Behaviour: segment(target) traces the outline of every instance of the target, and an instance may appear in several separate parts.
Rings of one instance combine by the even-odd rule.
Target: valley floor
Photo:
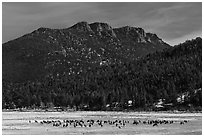
[[[2,134],[5,135],[19,135],[23,134],[28,135],[46,135],[44,134],[50,135],[63,134],[61,135],[72,134],[82,135],[85,134],[101,134],[99,135],[107,134],[111,135],[116,134],[126,135],[133,134],[154,135],[158,134],[161,135],[165,134],[178,135],[196,135],[194,134],[202,135],[202,113],[179,113],[167,112],[169,113],[163,112],[116,112],[94,111],[75,111],[73,112],[2,112]],[[119,128],[114,125],[110,125],[106,124],[102,127],[96,124],[91,127],[75,127],[71,126],[65,127],[61,126],[57,127],[52,126],[52,124],[40,124],[40,121],[45,120],[60,120],[62,121],[66,119],[67,120],[81,120],[86,121],[91,119],[96,121],[97,120],[112,120],[110,121],[117,120],[125,120],[130,122],[123,127]],[[145,124],[140,124],[136,125],[132,123],[135,120],[141,121],[154,120],[172,120],[175,122],[172,124],[164,124],[156,126]],[[188,122],[184,124],[179,123],[184,120],[187,120]],[[37,124],[35,120],[39,122]]]

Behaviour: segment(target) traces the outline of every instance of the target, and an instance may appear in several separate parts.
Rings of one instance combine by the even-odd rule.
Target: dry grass
[[[52,134],[79,134],[77,135],[84,134],[110,134],[108,135],[117,134],[126,134],[124,135],[133,134],[153,134],[151,135],[160,134],[158,135],[167,134],[184,134],[182,135],[191,134],[202,134],[202,113],[172,113],[150,112],[91,112],[87,112],[84,111],[80,112],[2,112],[3,117],[2,124],[2,135],[9,134],[18,134],[16,135],[24,134],[28,135],[35,134],[35,135],[40,134],[40,135],[47,134],[51,135]],[[58,127],[53,127],[52,124],[45,124],[35,123],[34,120],[40,121],[43,120],[63,120],[66,119],[82,120],[87,121],[88,119],[99,120],[115,120],[117,119],[130,121],[130,123],[127,123],[125,127],[119,128],[113,125],[109,125],[107,124],[101,127],[96,124],[91,127],[78,127],[74,128],[73,126],[65,127],[60,126]],[[153,127],[152,125],[142,124],[137,125],[133,125],[133,120],[157,120],[156,119],[163,120],[161,119],[170,120],[176,121],[172,124],[164,124],[157,126]],[[188,120],[189,122],[182,125],[178,124],[183,120]],[[31,123],[28,123],[30,119]]]

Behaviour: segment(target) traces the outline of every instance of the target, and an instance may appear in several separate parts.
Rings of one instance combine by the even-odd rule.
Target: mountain
[[[186,110],[202,110],[202,38],[197,38],[181,44],[143,56],[136,60],[128,60],[130,61],[106,65],[98,65],[89,68],[86,72],[82,71],[81,73],[71,75],[68,73],[58,76],[51,76],[41,79],[43,80],[29,81],[21,83],[16,83],[3,80],[2,103],[2,108],[29,107],[33,108],[47,106],[76,107],[77,109],[100,110],[122,110],[126,109],[141,110],[152,110],[155,106],[158,100],[164,100],[164,104],[168,104],[166,109],[177,110],[183,108]],[[183,95],[185,98],[179,101]],[[74,26],[75,30],[79,26]],[[132,104],[127,104],[130,100]],[[90,31],[90,29],[86,29],[85,30]]]
[[[7,81],[16,82],[22,82],[39,80],[48,77],[53,77],[68,74],[70,75],[85,72],[94,67],[115,64],[137,60],[139,58],[153,52],[162,50],[171,47],[155,34],[147,33],[141,28],[132,27],[128,26],[119,28],[113,28],[106,23],[97,22],[89,24],[86,22],[80,22],[66,29],[60,29],[40,28],[32,32],[21,37],[3,44],[2,49],[2,61],[3,79]]]

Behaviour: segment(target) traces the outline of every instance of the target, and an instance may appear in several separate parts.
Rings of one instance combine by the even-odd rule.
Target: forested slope
[[[24,107],[34,107],[43,105],[48,106],[65,106],[76,107],[82,110],[86,105],[86,109],[93,110],[107,110],[107,106],[114,108],[115,106],[122,110],[128,107],[128,101],[132,100],[132,105],[130,109],[136,109],[140,108],[147,109],[152,107],[154,103],[158,101],[158,99],[165,99],[165,103],[172,103],[174,108],[175,108],[179,105],[177,100],[179,95],[183,93],[189,93],[182,105],[187,106],[191,105],[195,107],[202,106],[202,90],[197,90],[202,87],[202,38],[197,38],[195,39],[173,47],[171,47],[162,51],[153,53],[136,60],[108,65],[96,66],[74,75],[65,74],[61,76],[49,76],[43,79],[43,80],[29,81],[22,83],[14,83],[3,80],[3,108]]]

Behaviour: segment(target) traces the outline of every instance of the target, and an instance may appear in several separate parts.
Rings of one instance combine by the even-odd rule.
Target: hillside
[[[3,44],[2,49],[3,53],[2,58],[3,79],[7,81],[16,82],[23,82],[44,79],[45,77],[78,74],[91,68],[104,65],[109,65],[132,61],[153,52],[161,50],[170,47],[167,43],[163,42],[161,38],[158,38],[156,34],[147,33],[141,28],[132,27],[128,26],[120,28],[113,28],[106,23],[97,22],[89,24],[86,22],[80,22],[68,28],[64,29],[58,29],[40,28],[32,32],[21,37]]]
[[[130,59],[123,62],[117,62],[106,65],[96,65],[78,74],[63,73],[63,75],[49,76],[41,80],[31,81],[20,83],[14,83],[3,80],[3,108],[11,108],[15,106],[19,107],[26,106],[42,106],[42,104],[46,106],[67,106],[74,107],[81,109],[85,107],[90,110],[104,110],[117,108],[123,110],[128,107],[128,101],[131,100],[132,104],[131,109],[137,109],[141,108],[147,110],[153,107],[156,102],[160,99],[165,99],[165,103],[169,103],[173,104],[171,109],[175,109],[180,106],[183,106],[190,110],[189,106],[194,107],[202,106],[202,90],[200,90],[202,86],[202,38],[197,38],[195,39],[173,47],[171,47],[162,51],[158,51],[139,58],[135,60]],[[181,104],[177,101],[178,97],[184,93],[188,95]],[[74,26],[69,29],[77,30],[78,26]],[[132,40],[124,40],[123,44],[130,42]],[[116,36],[118,32],[114,31]],[[88,32],[89,28],[90,27],[86,27]],[[109,33],[113,33],[112,31],[108,32]],[[122,33],[120,37],[123,37]]]

